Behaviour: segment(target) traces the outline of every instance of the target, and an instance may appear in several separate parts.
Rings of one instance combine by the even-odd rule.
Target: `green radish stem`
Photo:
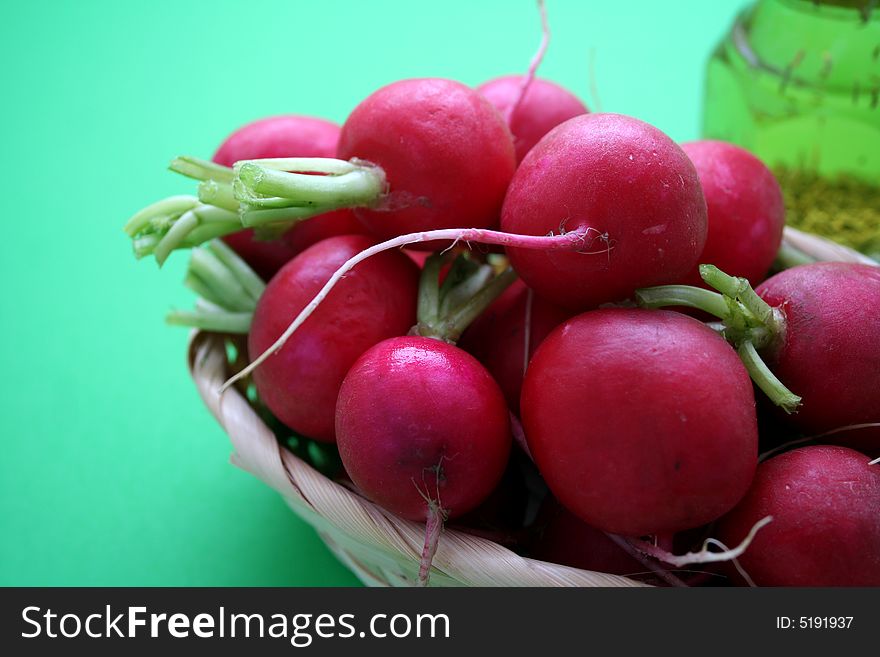
[[[434,254],[427,259],[420,282],[418,308],[418,322],[411,333],[425,337],[432,337],[454,344],[469,325],[516,280],[516,275],[510,267],[496,275],[491,265],[476,263],[463,253],[456,257],[442,285],[439,285],[439,276],[444,254]]]
[[[249,312],[235,313],[229,312],[203,299],[197,299],[195,311],[172,311],[167,314],[165,320],[170,325],[188,327],[210,332],[237,334],[247,334],[250,330],[253,314]]]
[[[172,251],[179,248],[189,248],[212,239],[241,229],[241,224],[236,213],[200,202],[198,198],[190,196],[175,196],[157,202],[138,212],[126,223],[124,230],[131,237],[135,254],[138,259],[152,254],[160,267]]]
[[[777,322],[781,321],[776,315],[773,308],[757,295],[747,279],[740,277],[731,277],[713,265],[700,265],[700,274],[704,281],[727,297],[740,301],[747,311],[757,319],[760,324],[771,330],[778,329]]]
[[[783,339],[786,329],[784,316],[780,310],[769,305],[757,294],[745,278],[729,276],[713,265],[700,265],[700,274],[704,281],[719,292],[683,285],[669,285],[637,290],[635,296],[640,307],[655,308],[670,306],[684,306],[699,309],[721,320],[723,336],[733,344],[752,379],[767,396],[787,413],[794,413],[802,399],[788,389],[770,370],[759,354],[759,350],[771,348]]]
[[[737,352],[752,379],[774,404],[780,407],[788,414],[795,412],[802,398],[794,394],[774,375],[760,356],[751,341],[746,340],[740,343],[737,348]]]
[[[345,161],[326,158],[276,158],[239,162],[232,168],[190,156],[179,156],[168,165],[172,171],[199,181],[198,196],[177,196],[157,202],[138,212],[126,224],[125,231],[132,238],[136,258],[154,255],[160,267],[173,250],[193,247],[210,240],[248,228],[254,228],[259,239],[273,239],[300,221],[343,207],[374,206],[385,196],[386,188],[384,171],[373,165],[359,160]]]
[[[265,284],[236,253],[218,238],[201,248],[193,249],[189,266],[184,284],[199,295],[195,311],[174,311],[165,316],[168,324],[192,327],[210,331],[245,334],[249,332],[253,314],[257,302],[265,288]]]
[[[727,318],[729,311],[728,305],[722,295],[702,288],[680,285],[667,285],[641,289],[636,291],[636,301],[640,306],[648,308],[660,308],[672,305],[700,309],[721,319]]]
[[[179,156],[173,160],[169,165],[170,170],[190,178],[202,181],[214,181],[220,184],[224,184],[231,185],[235,176],[233,169],[210,161],[204,160],[190,156]]]
[[[484,229],[443,229],[406,234],[391,239],[368,248],[349,259],[335,272],[319,292],[289,325],[276,341],[245,368],[225,382],[220,389],[221,393],[239,380],[247,376],[273,354],[278,352],[290,337],[309,317],[343,276],[358,264],[372,256],[387,250],[400,248],[412,244],[428,242],[436,240],[457,242],[461,241],[542,250],[563,250],[589,254],[605,253],[605,251],[594,252],[585,250],[589,247],[587,237],[594,228],[580,228],[571,232],[546,236],[519,235]]]
[[[235,196],[231,185],[227,184],[219,183],[213,180],[207,180],[201,182],[198,187],[198,198],[202,203],[222,208],[231,212],[239,213],[239,203]]]
[[[272,160],[254,160],[235,163],[236,176],[233,186],[236,197],[247,209],[303,208],[308,209],[320,208],[324,211],[349,207],[372,207],[377,205],[387,192],[387,185],[384,171],[380,167],[358,160],[346,161],[327,158],[293,158]]]

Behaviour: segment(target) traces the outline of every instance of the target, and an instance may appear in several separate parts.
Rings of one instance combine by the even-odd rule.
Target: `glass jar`
[[[821,234],[874,255],[880,253],[880,9],[871,12],[877,0],[759,0],[741,14],[710,58],[707,70],[703,136],[736,143],[752,151],[774,170],[785,192],[788,224]]]

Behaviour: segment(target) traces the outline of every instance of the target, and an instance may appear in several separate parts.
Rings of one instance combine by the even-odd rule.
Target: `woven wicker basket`
[[[234,450],[231,462],[257,477],[280,493],[294,512],[315,528],[328,547],[368,586],[412,586],[417,583],[420,555],[424,539],[424,525],[403,520],[324,476],[278,443],[274,435],[239,391],[231,387],[221,398],[217,389],[231,375],[223,336],[197,332],[192,337],[189,350],[189,368],[203,401],[230,437]],[[645,586],[640,582],[621,576],[581,570],[522,557],[491,541],[453,530],[443,532],[433,563],[430,585],[439,586]],[[874,262],[847,248],[787,227],[784,239],[788,244],[821,260]]]

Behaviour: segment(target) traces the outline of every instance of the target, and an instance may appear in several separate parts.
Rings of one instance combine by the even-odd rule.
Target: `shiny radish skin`
[[[798,449],[776,456],[759,465],[753,485],[743,500],[718,523],[715,535],[727,545],[734,545],[746,535],[754,524],[766,516],[774,519],[757,533],[751,545],[739,559],[739,563],[758,586],[880,586],[880,465],[869,465],[869,457],[854,450],[831,446],[812,446]]]
[[[551,81],[535,77],[531,82],[518,107],[513,111],[521,93],[525,75],[511,75],[493,79],[478,86],[477,90],[491,102],[507,120],[513,136],[517,162],[521,162],[524,157],[545,134],[561,123],[575,116],[588,113],[588,109],[580,99],[563,87]]]
[[[482,503],[499,483],[507,463],[511,442],[507,405],[499,388],[488,372],[474,358],[458,348],[433,338],[399,337],[381,342],[362,355],[347,375],[341,389],[336,410],[336,431],[339,451],[347,473],[363,494],[398,516],[415,521],[428,521],[432,505],[439,506],[446,519],[458,517]]]
[[[544,340],[531,362],[524,381],[521,402],[523,425],[532,455],[553,494],[570,512],[601,531],[630,536],[670,533],[703,525],[730,510],[748,490],[757,461],[757,423],[752,382],[734,350],[716,333],[697,320],[674,312],[633,309],[604,309],[583,313],[562,324]]]
[[[339,140],[340,126],[330,121],[314,117],[295,115],[279,115],[256,120],[240,128],[227,137],[217,150],[212,159],[216,163],[230,167],[237,161],[253,159],[291,157],[334,157]],[[251,228],[234,233],[223,238],[264,280],[268,280],[285,264],[296,255],[317,242],[332,236],[351,234],[362,234],[366,232],[349,210],[339,210],[305,220],[284,233],[279,239],[269,240],[256,239]]]
[[[485,228],[497,221],[504,195],[516,166],[512,137],[504,120],[494,107],[478,92],[458,82],[434,78],[401,80],[377,90],[357,106],[343,125],[337,155],[341,159],[357,158],[379,165],[385,173],[389,191],[380,208],[357,208],[354,213],[372,233],[382,239],[424,230],[461,227]]]
[[[525,332],[529,289],[520,281],[516,281],[465,331],[457,345],[478,359],[489,371],[502,388],[511,411],[519,417],[521,387],[526,369],[524,360],[526,349],[526,337]],[[531,302],[528,352],[530,358],[550,332],[564,321],[572,316],[572,312],[533,294]]]
[[[516,234],[543,235],[582,228],[590,228],[589,253],[553,253],[509,248],[507,252],[514,268],[528,286],[552,302],[579,311],[631,297],[637,288],[679,281],[697,264],[706,240],[707,226],[706,206],[696,170],[681,148],[657,128],[629,116],[596,113],[575,117],[554,128],[527,154],[512,180],[502,209],[501,230]]]
[[[370,347],[389,337],[405,334],[416,322],[416,304],[419,270],[406,255],[394,251],[382,253],[358,265],[344,278],[294,336],[274,355],[252,373],[259,397],[279,420],[302,435],[326,442],[334,442],[335,407],[340,386],[351,365]],[[248,341],[250,359],[259,355],[273,343],[297,314],[306,306],[338,267],[348,259],[371,245],[373,241],[364,235],[333,237],[313,245],[287,263],[269,283],[255,310]]]
[[[808,435],[814,435],[856,424],[880,423],[880,324],[877,319],[880,306],[880,268],[861,264],[825,262],[798,266],[780,272],[757,287],[755,291],[770,305],[779,309],[785,318],[785,330],[775,344],[761,352],[769,367],[784,384],[802,398],[802,403],[795,413],[787,416],[788,421]],[[880,427],[836,434],[833,441],[868,450],[880,450]]]
[[[707,204],[708,214],[708,236],[699,262],[715,265],[729,275],[747,278],[755,286],[766,277],[780,247],[785,221],[784,201],[781,189],[773,174],[759,159],[743,148],[722,141],[702,140],[680,145],[696,168]],[[680,282],[706,287],[696,267]]]

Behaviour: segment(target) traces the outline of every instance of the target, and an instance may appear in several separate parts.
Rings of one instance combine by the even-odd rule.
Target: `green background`
[[[2,218],[5,236],[0,251],[2,327],[0,397],[3,455],[0,464],[0,585],[352,585],[357,581],[269,488],[229,464],[229,442],[199,400],[185,369],[186,331],[165,326],[161,318],[170,307],[188,308],[193,300],[181,284],[187,257],[175,254],[161,272],[152,261],[135,262],[121,226],[135,210],[166,195],[192,192],[192,184],[165,171],[169,158],[182,153],[208,157],[228,132],[253,118],[288,112],[323,116],[341,122],[356,103],[381,85],[403,77],[447,76],[474,85],[494,76],[525,71],[539,41],[538,15],[532,0],[418,2],[396,1],[201,1],[4,3],[0,18],[2,62]],[[637,115],[682,141],[698,137],[704,62],[745,0],[675,2],[547,0],[553,38],[540,74],[572,89],[590,104],[589,52],[595,48],[595,78],[603,110]]]

